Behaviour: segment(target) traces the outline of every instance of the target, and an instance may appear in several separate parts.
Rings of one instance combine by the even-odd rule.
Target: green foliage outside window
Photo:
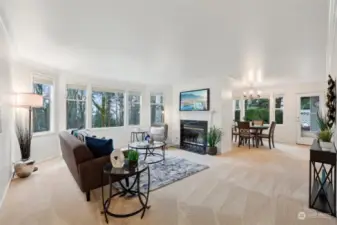
[[[246,121],[259,120],[263,120],[264,122],[269,124],[269,99],[254,99],[252,100],[245,100],[245,119]]]

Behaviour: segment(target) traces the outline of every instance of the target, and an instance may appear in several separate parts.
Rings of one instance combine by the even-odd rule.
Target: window
[[[151,124],[160,124],[164,123],[164,109],[163,94],[151,94],[150,98],[151,110]]]
[[[33,132],[37,133],[38,132],[43,132],[50,131],[51,129],[51,120],[50,122],[51,114],[51,96],[53,84],[52,80],[34,78],[33,83],[34,94],[35,93],[43,96],[43,107],[39,108],[33,108]]]
[[[263,99],[253,99],[245,100],[245,119],[246,121],[259,120],[263,120],[264,122],[269,124],[269,99],[265,99],[261,98]]]
[[[131,125],[140,125],[140,115],[141,101],[141,97],[140,93],[132,92],[130,92],[128,96],[128,106],[129,108],[128,113],[129,118],[128,119],[128,124]]]
[[[275,118],[276,124],[283,124],[283,107],[284,109],[283,97],[276,97],[275,100]]]
[[[94,128],[107,127],[111,127],[124,126],[124,93],[121,91],[107,91],[95,88],[94,88],[92,92],[92,127]]]
[[[67,120],[67,129],[78,128],[85,128],[86,114],[86,92],[85,87],[80,87],[72,85],[68,85],[67,88],[67,98],[66,102]]]
[[[240,108],[240,100],[234,100],[234,121],[240,121],[240,111],[241,113]]]

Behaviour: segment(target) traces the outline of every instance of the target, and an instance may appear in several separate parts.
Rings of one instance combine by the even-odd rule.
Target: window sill
[[[116,126],[114,127],[103,127],[89,128],[84,128],[86,129],[94,131],[99,130],[97,131],[102,130],[117,129],[121,128],[125,128],[125,126]]]
[[[50,131],[44,131],[46,132],[41,132],[33,133],[33,137],[38,137],[49,136],[54,135],[57,133]]]

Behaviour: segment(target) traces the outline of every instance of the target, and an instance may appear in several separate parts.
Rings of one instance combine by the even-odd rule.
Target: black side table
[[[330,149],[322,149],[318,141],[315,139],[310,149],[309,178],[309,208],[317,210],[321,212],[329,214],[336,217],[336,154],[336,150],[335,145]]]
[[[143,218],[146,210],[150,208],[148,204],[150,185],[150,172],[148,164],[144,161],[139,161],[138,166],[131,168],[126,164],[123,168],[113,168],[110,162],[103,167],[102,178],[102,182],[104,174],[109,176],[109,197],[104,201],[104,191],[102,185],[102,198],[103,210],[102,215],[104,212],[106,223],[108,223],[108,219],[107,215],[114,216],[114,217],[123,218],[132,216],[142,212],[141,218]],[[123,197],[129,194],[134,197],[138,196],[139,201],[142,207],[133,212],[125,214],[118,214],[110,212],[109,209],[111,202],[112,198],[116,196]],[[126,186],[120,181],[118,181],[122,190],[116,193],[112,194],[113,181],[112,176],[119,176],[126,179]],[[145,172],[146,170],[148,174],[148,188],[146,193],[142,193],[140,189],[140,177],[141,173]],[[129,186],[129,179],[127,178],[135,176],[133,183]]]

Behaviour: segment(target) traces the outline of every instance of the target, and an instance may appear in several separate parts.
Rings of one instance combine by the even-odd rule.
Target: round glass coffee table
[[[162,142],[156,141],[152,144],[147,143],[149,142],[135,142],[131,143],[128,145],[129,149],[134,149],[139,152],[140,155],[145,155],[144,158],[145,162],[147,158],[149,156],[158,156],[159,158],[159,160],[151,161],[152,162],[147,162],[148,164],[152,164],[161,162],[165,160],[165,149],[166,143]],[[145,150],[145,152],[140,152],[137,150]],[[158,152],[155,151],[158,150],[162,150]]]
[[[123,168],[114,168],[111,163],[106,164],[103,168],[102,175],[102,184],[103,182],[103,176],[108,174],[109,178],[109,196],[105,201],[104,197],[104,193],[103,184],[101,189],[102,191],[102,196],[103,210],[102,212],[105,216],[106,223],[108,223],[108,219],[107,214],[114,217],[123,218],[132,216],[142,212],[141,218],[143,218],[146,210],[150,208],[148,204],[150,185],[150,172],[149,165],[144,161],[139,161],[137,166],[133,167],[129,167],[126,163]],[[125,214],[117,214],[110,211],[109,210],[110,205],[113,198],[117,196],[122,197],[127,196],[125,195],[129,195],[133,197],[139,196],[138,197],[141,206],[138,210]],[[147,189],[146,193],[141,192],[140,185],[140,177],[141,173],[145,172],[146,170],[148,174],[148,180]],[[112,194],[113,183],[115,182],[117,176],[121,178],[118,182],[120,186],[120,190],[116,193]],[[135,176],[135,178],[131,185],[129,185],[129,177],[132,177]],[[126,185],[121,182],[125,177]]]

